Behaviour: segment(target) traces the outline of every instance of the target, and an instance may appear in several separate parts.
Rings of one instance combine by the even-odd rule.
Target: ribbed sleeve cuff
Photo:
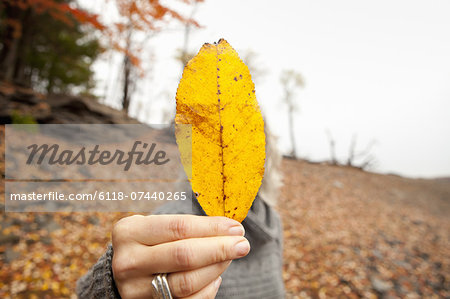
[[[120,296],[114,282],[112,270],[112,265],[113,249],[110,243],[106,251],[93,267],[82,277],[77,282],[76,292],[79,299],[95,299],[99,298],[120,299]]]

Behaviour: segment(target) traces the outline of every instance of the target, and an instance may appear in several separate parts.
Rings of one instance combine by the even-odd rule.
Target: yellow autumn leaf
[[[193,190],[199,202],[208,216],[225,216],[241,222],[246,216],[259,189],[264,172],[265,148],[264,122],[256,99],[254,87],[248,67],[241,61],[237,53],[225,40],[221,39],[217,44],[204,44],[197,55],[186,66],[178,87],[176,98],[177,102],[175,124],[191,125],[190,131],[184,126],[177,127],[176,136],[182,160]],[[185,145],[192,139],[192,148]]]

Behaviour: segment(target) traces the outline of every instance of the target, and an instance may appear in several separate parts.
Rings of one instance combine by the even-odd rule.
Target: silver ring
[[[172,295],[171,294],[170,289],[168,284],[167,275],[166,273],[156,274],[152,281],[152,286],[153,298],[156,299],[173,299]]]

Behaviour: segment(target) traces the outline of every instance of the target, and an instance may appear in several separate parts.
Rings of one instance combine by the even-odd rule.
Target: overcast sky
[[[225,38],[242,56],[250,50],[257,53],[258,66],[267,73],[256,81],[256,95],[271,129],[279,137],[279,148],[285,152],[290,150],[286,108],[282,103],[283,92],[279,79],[282,69],[293,69],[301,73],[306,81],[305,87],[297,93],[300,110],[296,115],[295,126],[299,156],[317,161],[329,159],[329,148],[325,132],[328,128],[336,141],[336,152],[342,160],[347,157],[352,135],[357,134],[358,148],[362,149],[372,140],[378,141],[373,150],[378,162],[373,171],[385,173],[395,173],[411,177],[450,176],[450,1],[403,0],[399,1],[324,1],[206,0],[196,11],[195,18],[204,28],[192,30],[189,43],[190,50],[197,52],[203,43]],[[174,59],[176,52],[183,44],[183,31],[174,29],[151,38],[145,66],[152,65],[148,71],[149,75],[139,84],[131,109],[140,119],[153,123],[161,123],[162,111],[171,111],[175,104],[175,94],[182,66]],[[117,73],[118,57],[96,65],[97,77],[101,87],[97,92],[105,93],[102,83],[109,82],[106,101],[114,106],[119,89]]]

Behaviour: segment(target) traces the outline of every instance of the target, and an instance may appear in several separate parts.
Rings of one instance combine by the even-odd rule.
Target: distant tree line
[[[70,7],[72,0],[43,1],[15,1],[2,1],[0,5],[0,75],[2,79],[19,84],[32,87],[40,92],[53,93],[69,93],[75,88],[80,92],[88,92],[95,85],[92,79],[93,73],[90,66],[102,50],[98,40],[92,33],[92,28],[83,25],[68,8],[66,12],[61,8]],[[80,9],[78,13],[84,13]]]
[[[169,21],[175,20],[187,25],[199,26],[191,17],[185,17],[159,0],[100,0],[104,5],[116,10],[119,18],[106,24],[98,20],[98,15],[79,8],[77,0],[1,0],[0,5],[0,79],[31,87],[40,92],[47,93],[88,93],[95,84],[91,65],[103,50],[112,50],[123,54],[122,79],[122,108],[127,113],[136,80],[145,72],[141,64],[141,55],[145,42],[137,38],[138,34],[145,38],[167,27]],[[195,5],[204,0],[179,0],[187,5]]]

